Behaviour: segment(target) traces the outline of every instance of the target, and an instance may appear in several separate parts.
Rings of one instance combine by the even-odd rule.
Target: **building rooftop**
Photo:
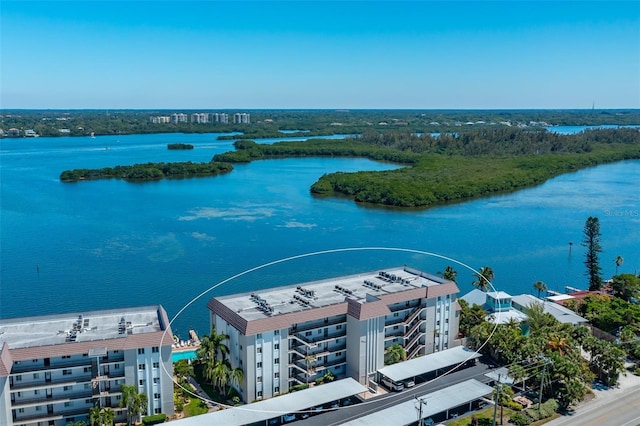
[[[416,399],[424,401],[422,412],[422,419],[425,419],[445,411],[484,397],[493,393],[493,388],[473,379],[463,382],[459,383],[431,393],[421,395],[402,403],[397,404],[389,408],[381,410],[369,415],[363,415],[342,425],[367,425],[384,425],[388,426],[397,425],[407,425],[416,424],[417,416],[416,404],[421,404]]]
[[[445,368],[452,368],[467,361],[482,357],[479,353],[463,346],[456,347],[426,355],[406,361],[386,366],[378,370],[379,373],[395,381],[399,381],[403,380]]]
[[[214,424],[227,426],[253,424],[275,418],[288,413],[302,412],[316,406],[320,406],[330,402],[345,398],[365,392],[367,388],[351,378],[347,378],[296,392],[241,406],[218,411],[204,415],[177,420],[171,423],[182,426],[199,426],[205,424]]]
[[[307,311],[312,309],[344,303],[346,298],[354,299],[359,303],[363,304],[371,300],[371,296],[378,297],[420,288],[436,286],[451,282],[436,276],[424,273],[408,267],[396,267],[359,274],[273,288],[264,290],[219,297],[215,298],[246,321],[253,321],[284,314]]]
[[[142,307],[84,312],[0,320],[0,348],[7,342],[9,349],[19,349],[58,345],[73,343],[81,343],[123,338],[149,333],[163,331],[168,324],[165,313],[160,305]],[[172,336],[168,335],[167,342],[172,344]]]

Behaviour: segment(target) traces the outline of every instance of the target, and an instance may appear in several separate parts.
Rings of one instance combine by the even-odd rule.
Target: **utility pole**
[[[422,413],[423,413],[422,409],[423,405],[427,406],[427,403],[426,398],[420,398],[414,397],[419,404],[419,406],[415,408],[418,412],[418,420],[417,425],[419,426],[423,426]]]
[[[544,378],[546,374],[546,368],[549,362],[549,361],[546,357],[542,357],[545,362],[543,365],[543,370],[541,378],[540,390],[539,394],[538,411],[539,412],[540,412],[542,399],[543,386],[544,382]]]
[[[494,405],[493,421],[491,425],[496,426],[497,407],[499,402],[499,397],[501,390],[502,386],[501,381],[501,376],[499,373],[498,378],[498,382],[496,390]]]

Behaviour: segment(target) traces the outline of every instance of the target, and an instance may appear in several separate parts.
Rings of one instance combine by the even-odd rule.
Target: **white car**
[[[296,420],[296,415],[292,413],[288,413],[290,414],[285,414],[283,417],[283,421],[286,422],[291,422]]]

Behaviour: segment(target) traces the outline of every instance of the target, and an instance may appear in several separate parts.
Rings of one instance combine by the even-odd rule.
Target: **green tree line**
[[[64,182],[76,182],[82,180],[90,180],[116,178],[125,180],[138,182],[163,179],[164,178],[183,178],[213,176],[224,173],[230,172],[233,168],[232,164],[217,162],[202,163],[182,162],[174,162],[172,163],[154,163],[138,164],[127,166],[121,166],[109,167],[98,169],[78,169],[63,171],[60,176],[60,180]]]

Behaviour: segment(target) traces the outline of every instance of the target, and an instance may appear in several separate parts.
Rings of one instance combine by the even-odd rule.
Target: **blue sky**
[[[583,108],[640,108],[640,2],[548,1],[451,1],[445,2],[321,1],[242,1],[228,2],[206,1],[23,1],[2,0],[0,7],[0,108],[130,108],[153,109],[363,108],[453,109]]]

